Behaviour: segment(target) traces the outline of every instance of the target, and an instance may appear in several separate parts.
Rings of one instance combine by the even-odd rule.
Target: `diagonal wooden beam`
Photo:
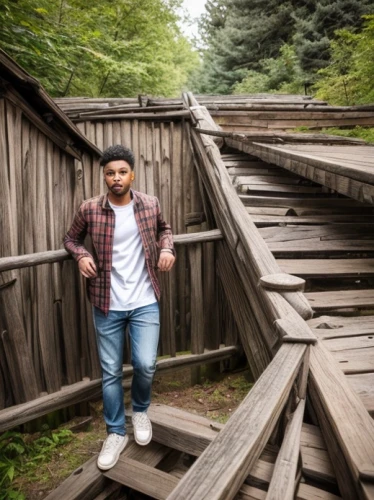
[[[324,347],[322,342],[319,342],[311,348],[309,387],[312,402],[320,424],[335,471],[342,495],[346,498],[371,498],[364,491],[373,491],[374,481],[374,423],[359,397],[352,389],[346,377],[328,350]]]
[[[301,399],[287,427],[282,445],[276,461],[266,500],[293,500],[295,491],[295,480],[300,450],[301,432],[305,406],[305,399]]]
[[[169,496],[169,500],[205,499],[214,500],[229,500],[233,498],[242,484],[249,471],[256,461],[269,438],[287,399],[302,362],[307,346],[294,344],[283,344],[271,363],[214,441],[208,446]]]

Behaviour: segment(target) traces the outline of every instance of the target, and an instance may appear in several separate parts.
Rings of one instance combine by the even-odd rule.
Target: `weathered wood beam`
[[[341,492],[344,498],[366,498],[364,491],[366,481],[374,483],[374,423],[359,397],[353,390],[344,374],[322,342],[318,342],[311,350],[310,364],[309,388],[314,410],[317,415],[330,456],[334,457],[333,464]]]
[[[48,263],[61,262],[72,258],[70,254],[63,249],[55,250],[24,255],[0,258],[0,272],[34,266]],[[182,234],[173,236],[174,244],[177,245],[191,244],[201,242],[207,242],[221,240],[223,237],[219,229],[196,233]]]
[[[264,326],[265,318],[262,319],[261,324],[253,312],[253,302],[251,298],[254,295],[251,289],[246,290],[241,284],[241,277],[234,262],[227,244],[222,241],[217,247],[217,271],[221,281],[227,300],[231,307],[232,312],[239,330],[240,339],[253,375],[256,381],[270,363],[272,356],[272,347],[277,344],[277,336],[272,325]],[[245,283],[249,289],[249,282],[247,279]]]
[[[169,500],[191,499],[228,500],[232,499],[240,488],[249,471],[259,457],[261,452],[269,438],[287,399],[292,386],[302,362],[306,347],[302,345],[282,345],[271,363],[216,438],[196,461],[170,495]]]
[[[61,408],[80,402],[87,401],[101,396],[101,379],[78,382],[66,387],[57,392],[40,397],[29,402],[4,409],[0,411],[0,432],[7,430]],[[163,359],[157,362],[157,372],[167,372],[190,366],[220,361],[224,360],[236,355],[240,352],[240,348],[235,346],[231,346],[199,354],[194,354],[181,355],[174,358],[169,358]],[[132,376],[133,368],[127,365],[123,370],[123,377],[128,378]]]
[[[344,144],[367,144],[367,142],[361,139],[351,138],[346,138],[339,136],[320,134],[310,134],[302,133],[296,134],[281,132],[245,132],[241,133],[235,132],[230,132],[219,130],[212,130],[196,127],[197,133],[230,139],[243,143],[263,142],[267,143],[282,144],[286,142],[310,143]]]
[[[110,481],[102,473],[97,466],[97,454],[88,461],[78,468],[57,488],[50,493],[46,498],[46,500],[90,500],[100,493]]]
[[[302,424],[304,415],[305,405],[305,399],[301,399],[287,426],[283,442],[276,461],[266,500],[293,500],[295,491],[295,481],[299,456]]]
[[[79,117],[72,116],[71,119],[74,122],[79,122],[89,120],[89,121],[110,120],[114,120],[118,119],[125,120],[143,120],[162,121],[183,120],[181,119],[187,120],[191,119],[191,113],[187,110],[180,110],[176,111],[172,111],[159,113],[152,112],[148,113],[146,112],[126,113],[110,114],[106,114],[104,110],[102,114],[85,117],[77,116]]]
[[[250,154],[258,157],[269,163],[273,163],[297,174],[319,183],[340,193],[362,203],[367,203],[374,204],[374,195],[373,176],[368,167],[367,172],[361,171],[357,171],[341,164],[337,161],[333,161],[326,159],[322,160],[307,154],[304,155],[297,152],[261,143],[256,143],[246,144],[242,141],[234,139],[228,139],[228,144]]]
[[[97,467],[97,454],[87,462],[77,469],[57,488],[46,497],[46,500],[93,500],[103,489],[106,485],[110,484],[110,479],[103,474]],[[161,445],[156,443],[152,443],[146,447],[139,447],[132,441],[126,448],[121,456],[134,460],[141,460],[147,467],[154,467],[167,455],[168,449]]]
[[[242,247],[241,264],[246,267],[250,280],[259,279],[263,276],[281,273],[280,269],[271,253],[251,219],[233,187],[227,170],[222,160],[218,149],[210,137],[197,134],[194,128],[192,134],[193,143],[204,167],[199,167],[199,172],[207,190],[215,200],[215,211],[216,219],[232,251],[238,252],[237,245],[239,240]],[[282,292],[284,299],[292,304],[293,308],[301,315],[306,319],[312,316],[312,311],[304,296],[299,292]],[[284,316],[280,302],[276,305],[271,304],[274,308],[270,313],[274,321]],[[261,296],[272,292],[258,289],[259,299],[265,306],[272,300]],[[199,112],[208,114],[207,109],[200,108]],[[291,310],[288,314],[292,314]]]

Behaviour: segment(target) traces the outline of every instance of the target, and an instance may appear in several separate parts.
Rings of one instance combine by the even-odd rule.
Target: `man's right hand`
[[[83,257],[78,261],[78,265],[80,273],[85,277],[88,278],[95,278],[97,275],[96,265],[91,257]]]

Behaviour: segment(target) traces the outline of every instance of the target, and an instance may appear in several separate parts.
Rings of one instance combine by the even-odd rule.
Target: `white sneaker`
[[[134,412],[132,417],[132,421],[134,432],[134,436],[136,443],[143,446],[148,445],[152,438],[152,428],[151,423],[146,412]]]
[[[121,453],[124,449],[128,441],[128,435],[123,436],[115,433],[110,433],[106,439],[103,444],[103,446],[98,458],[97,463],[98,467],[102,470],[107,470],[113,467],[117,462]]]

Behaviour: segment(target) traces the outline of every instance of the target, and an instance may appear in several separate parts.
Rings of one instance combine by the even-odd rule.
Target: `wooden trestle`
[[[235,134],[217,139],[220,151],[212,136],[223,136],[206,109],[189,94],[183,100],[192,115],[191,144],[199,177],[209,201],[206,207],[211,227],[214,220],[224,237],[217,250],[217,269],[240,332],[241,342],[258,381],[225,426],[174,408],[151,406],[150,413],[155,437],[149,447],[141,449],[132,442],[113,469],[102,475],[95,466],[95,457],[72,475],[47,499],[105,499],[124,485],[155,498],[207,500],[250,499],[374,499],[374,493],[374,362],[374,233],[372,147],[349,144],[350,161],[342,160],[337,144],[316,148],[316,139],[305,137],[303,146],[282,148]],[[349,164],[358,165],[364,151],[364,167],[349,169]],[[313,148],[326,158],[309,158]],[[334,157],[333,168],[329,159],[330,150]],[[308,415],[308,423],[304,422],[304,410]]]

